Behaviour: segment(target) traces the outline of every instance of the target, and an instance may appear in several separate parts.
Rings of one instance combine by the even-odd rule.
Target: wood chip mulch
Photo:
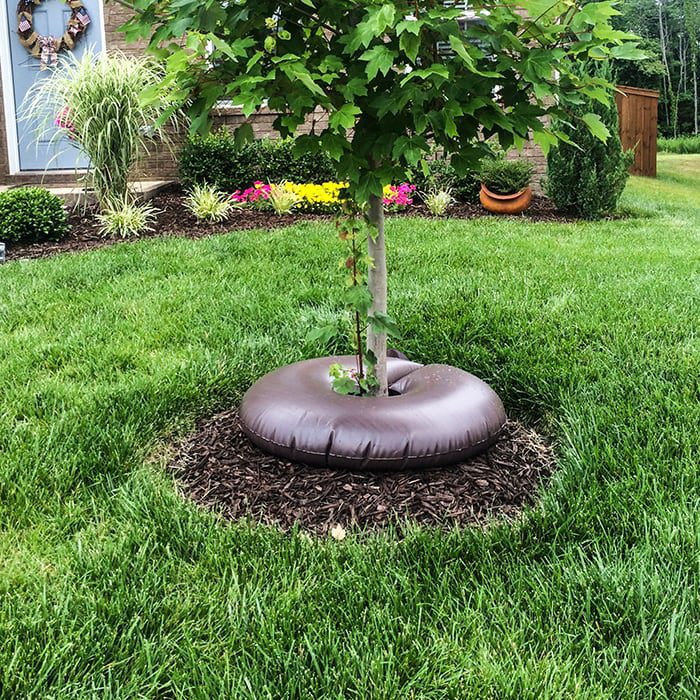
[[[269,211],[245,210],[234,210],[226,221],[214,224],[198,222],[194,216],[183,207],[184,195],[179,185],[170,185],[157,192],[150,202],[160,211],[154,230],[143,234],[141,238],[176,236],[196,239],[238,230],[263,229],[273,229],[288,226],[300,221],[333,220],[333,216],[310,214],[277,215]],[[6,260],[34,259],[42,258],[65,252],[78,252],[119,243],[122,239],[106,239],[98,232],[93,213],[76,211],[70,217],[70,232],[63,240],[54,242],[7,244]],[[516,218],[526,221],[557,221],[566,222],[574,220],[557,211],[552,202],[543,197],[535,196],[531,207],[525,214]],[[449,219],[468,219],[487,216],[492,216],[477,204],[457,203],[450,209]],[[430,216],[423,204],[417,204],[391,216]]]
[[[181,443],[170,466],[183,493],[200,505],[212,509],[229,520],[249,519],[288,530],[297,525],[305,532],[320,535],[343,533],[346,529],[377,530],[411,521],[420,525],[446,528],[486,524],[495,518],[515,519],[524,507],[533,503],[555,467],[553,451],[538,434],[514,421],[508,422],[501,440],[484,454],[454,466],[418,471],[392,472],[355,472],[295,464],[266,454],[252,444],[242,431],[236,410],[230,410],[203,422],[194,434]]]

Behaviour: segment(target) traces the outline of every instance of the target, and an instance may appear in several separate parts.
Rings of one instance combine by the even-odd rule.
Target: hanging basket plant
[[[91,21],[90,17],[81,0],[65,0],[72,11],[62,36],[58,37],[51,35],[40,35],[34,30],[33,21],[33,13],[35,8],[40,5],[42,0],[20,0],[17,7],[17,30],[20,42],[30,54],[41,61],[41,71],[50,66],[55,66],[58,61],[58,53],[62,50],[72,51],[85,32]]]

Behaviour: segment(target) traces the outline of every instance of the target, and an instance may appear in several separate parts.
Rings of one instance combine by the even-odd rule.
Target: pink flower
[[[403,183],[399,185],[390,185],[383,199],[384,204],[387,206],[403,207],[411,205],[414,202],[412,196],[416,189],[416,187],[408,183]]]
[[[54,123],[57,127],[67,130],[71,139],[74,139],[75,127],[70,117],[70,108],[66,106],[60,110],[56,116]]]
[[[237,203],[245,204],[249,203],[253,204],[260,200],[264,201],[269,199],[271,186],[258,181],[252,186],[242,191],[237,189],[230,197],[230,199]]]

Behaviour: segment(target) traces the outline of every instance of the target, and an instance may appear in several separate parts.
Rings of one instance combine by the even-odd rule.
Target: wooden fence
[[[656,177],[658,100],[660,94],[656,91],[626,86],[618,86],[619,92],[615,94],[619,116],[619,131],[623,149],[635,148],[635,159],[630,171],[633,174],[652,177]]]

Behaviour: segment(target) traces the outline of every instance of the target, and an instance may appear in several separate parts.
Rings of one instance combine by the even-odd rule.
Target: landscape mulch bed
[[[178,185],[171,185],[157,192],[150,201],[160,212],[153,231],[145,232],[140,238],[171,236],[187,237],[195,239],[240,230],[281,228],[303,220],[332,220],[331,216],[310,214],[277,215],[273,212],[248,209],[234,210],[226,221],[219,223],[200,223],[183,205],[184,194]],[[7,244],[6,260],[31,259],[41,258],[65,252],[78,252],[110,245],[123,239],[107,239],[99,234],[92,211],[83,212],[75,211],[70,218],[70,232],[63,240],[54,242]],[[531,208],[518,218],[527,221],[573,221],[557,211],[551,201],[543,197],[534,196]],[[450,209],[449,219],[467,219],[491,215],[478,204],[457,203]],[[417,204],[391,216],[430,216],[423,204]]]
[[[251,443],[242,431],[236,410],[230,410],[203,422],[194,434],[182,443],[170,465],[184,494],[203,506],[214,510],[229,520],[249,519],[289,530],[297,524],[305,532],[324,535],[337,528],[375,530],[409,521],[419,524],[444,528],[485,524],[497,517],[512,519],[536,499],[542,485],[554,471],[553,451],[537,433],[514,421],[508,422],[500,440],[486,453],[454,466],[417,471],[391,472],[356,472],[295,464],[266,454]]]

